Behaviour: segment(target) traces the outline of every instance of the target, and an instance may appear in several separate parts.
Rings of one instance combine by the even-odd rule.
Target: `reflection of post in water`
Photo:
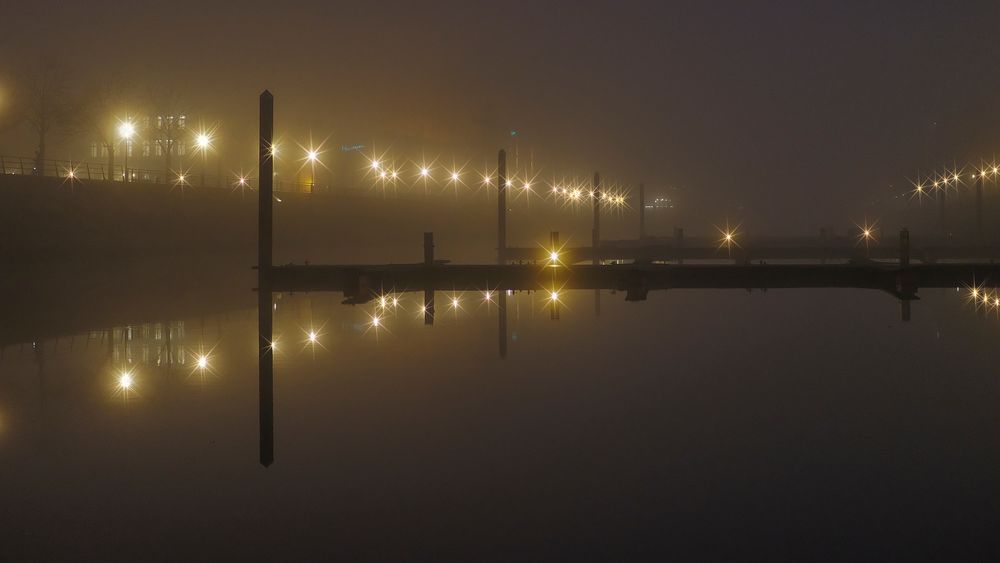
[[[556,280],[557,276],[557,272],[559,265],[559,233],[555,231],[550,232],[551,266],[550,303],[550,316],[552,320],[559,320],[558,288]]]
[[[259,180],[258,239],[258,322],[259,336],[258,341],[259,363],[259,419],[260,463],[266,467],[273,463],[274,421],[273,388],[273,356],[272,349],[273,327],[273,311],[271,287],[272,245],[273,177],[272,143],[273,135],[273,97],[266,89],[260,96]]]
[[[427,285],[424,290],[423,315],[425,325],[433,325],[434,319],[434,296],[433,281],[429,280]],[[434,244],[432,232],[424,232],[424,265],[429,269],[433,267],[434,263]]]
[[[500,289],[498,296],[498,318],[499,328],[498,332],[499,338],[499,353],[501,358],[505,358],[507,354],[507,294],[506,290]]]

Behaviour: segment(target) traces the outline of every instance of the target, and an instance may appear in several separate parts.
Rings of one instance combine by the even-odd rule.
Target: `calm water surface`
[[[418,293],[402,295],[398,307],[341,306],[339,294],[281,295],[276,307],[275,463],[268,469],[258,465],[255,295],[238,283],[207,289],[201,298],[132,288],[121,300],[105,296],[121,322],[87,325],[87,319],[63,319],[43,302],[23,306],[54,323],[46,338],[7,344],[0,359],[1,559],[192,559],[487,560],[641,560],[739,558],[900,559],[977,556],[992,546],[1000,489],[1000,383],[998,373],[1000,318],[979,314],[955,291],[925,291],[909,323],[900,323],[897,302],[884,294],[860,291],[681,291],[652,293],[646,303],[625,303],[623,294],[603,293],[601,316],[594,315],[593,292],[571,292],[560,297],[559,319],[554,321],[544,293],[516,294],[509,303],[509,353],[499,358],[497,307],[479,295],[461,293],[458,310],[439,292],[436,326],[426,328],[418,317]]]

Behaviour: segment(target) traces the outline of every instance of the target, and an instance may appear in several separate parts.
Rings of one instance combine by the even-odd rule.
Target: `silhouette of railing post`
[[[497,256],[498,264],[504,264],[506,259],[506,219],[507,215],[506,196],[507,181],[506,160],[506,151],[501,149],[498,154],[498,239]]]
[[[428,274],[428,283],[424,290],[424,325],[433,325],[434,319],[434,296],[433,281]],[[433,232],[424,232],[424,265],[429,269],[434,266],[434,241]]]
[[[271,287],[272,249],[273,185],[273,162],[272,153],[273,131],[273,95],[266,89],[260,96],[260,113],[258,213],[258,322],[259,336],[258,341],[259,363],[259,417],[260,463],[266,467],[273,463],[274,427],[273,388],[273,309]]]

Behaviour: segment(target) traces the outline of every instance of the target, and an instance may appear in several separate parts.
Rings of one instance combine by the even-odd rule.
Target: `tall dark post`
[[[592,252],[593,250],[592,265],[600,265],[600,219],[602,194],[601,185],[601,180],[599,172],[595,172],[593,180],[593,218],[592,241]],[[594,295],[595,316],[599,316],[601,310],[600,297],[600,290],[595,288]]]
[[[982,243],[983,239],[983,185],[984,179],[982,173],[977,176],[975,198],[976,229],[977,242]]]
[[[424,325],[433,325],[434,317],[434,295],[433,282],[429,276],[427,284],[424,290]],[[434,264],[434,244],[432,232],[424,232],[424,264],[427,268],[431,268]]]
[[[259,417],[260,463],[266,467],[273,463],[274,422],[273,395],[273,356],[271,347],[273,334],[273,309],[271,287],[273,195],[273,161],[272,157],[273,123],[273,95],[265,90],[260,97],[259,179],[258,240],[258,320],[259,336],[258,341],[259,363]]]
[[[639,199],[638,203],[639,209],[639,240],[643,242],[646,237],[645,222],[645,196],[644,183],[639,183]]]
[[[593,216],[592,239],[592,245],[593,251],[592,264],[596,265],[600,263],[599,253],[600,241],[600,232],[601,192],[601,180],[599,172],[595,172],[593,179]]]
[[[423,237],[424,259],[424,266],[432,266],[434,261],[434,237],[433,232],[425,232]]]
[[[939,211],[939,227],[943,235],[948,236],[948,231],[946,209],[947,181],[945,181],[938,193]]]
[[[674,240],[673,238],[675,256],[678,264],[683,264],[684,235],[684,230],[680,227],[675,227],[674,230]]]
[[[900,238],[900,243],[899,260],[901,268],[906,268],[910,266],[910,240],[908,228],[903,228],[900,232],[899,236]]]
[[[498,154],[498,243],[497,254],[498,264],[504,264],[506,259],[506,217],[507,213],[506,200],[507,177],[506,164],[506,151],[501,149]]]

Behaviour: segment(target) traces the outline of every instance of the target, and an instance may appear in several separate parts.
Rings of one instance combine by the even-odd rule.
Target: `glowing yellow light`
[[[316,343],[318,339],[318,334],[314,331],[310,331],[308,334],[308,339],[310,343]]]
[[[457,172],[453,172],[451,175],[451,180],[454,181],[458,181],[460,176],[459,175]]]
[[[385,179],[387,176],[386,170],[385,172],[384,170],[380,172],[379,176],[381,179]]]
[[[67,175],[67,177],[71,179],[75,178],[75,172],[72,170],[68,170]]]
[[[489,184],[491,183],[491,177],[487,175],[484,175],[483,178],[483,183],[488,185]]]
[[[122,371],[119,377],[118,382],[119,387],[124,390],[130,390],[134,384],[133,376],[127,371]]]
[[[505,183],[505,186],[508,187],[513,187],[514,184],[513,181],[508,179]]]
[[[551,301],[558,301],[559,297],[559,295],[558,291],[554,291],[550,292],[550,297]]]
[[[272,157],[276,157],[278,154],[278,144],[276,143],[272,143],[271,147],[269,152]]]
[[[195,143],[198,148],[203,150],[209,148],[211,141],[211,139],[207,133],[201,133],[197,134]]]
[[[187,177],[183,174],[179,174],[178,177],[178,182],[182,183],[185,182],[186,178]]]
[[[871,238],[872,234],[871,230],[870,229],[867,229],[863,230],[863,236],[866,238]],[[728,239],[728,234],[727,237]]]
[[[523,189],[525,190],[529,190],[531,189],[531,185],[529,182],[525,182],[523,185]]]
[[[388,301],[388,300],[385,296],[381,296],[383,297],[380,297],[379,302],[380,307],[384,308],[387,307]]]
[[[428,168],[425,167],[420,169],[420,175],[425,178],[428,177],[430,172]]]
[[[554,262],[558,262],[559,258],[559,254],[558,251],[552,250],[554,251],[551,251],[549,256],[551,261]]]
[[[392,300],[392,304],[394,307],[398,307],[399,303],[399,299],[395,297],[393,297]]]
[[[372,160],[371,163],[371,168],[374,170],[379,170],[381,165],[380,164],[378,160]]]
[[[306,157],[308,161],[313,162],[317,161],[319,156],[317,151],[313,150],[308,150],[307,153]]]
[[[394,179],[398,179],[398,173],[397,171],[393,171],[391,174],[391,178]]]
[[[490,291],[485,291],[484,294],[484,300],[489,301],[492,299],[492,292]]]
[[[380,326],[381,322],[381,317],[377,315],[372,317],[371,321],[371,325],[376,328]]]
[[[978,298],[979,294],[979,290],[975,288],[973,289],[972,290],[972,295],[974,298]]]
[[[123,139],[131,139],[135,132],[135,125],[128,121],[125,121],[120,124],[118,128],[118,132],[119,136]]]
[[[206,369],[208,366],[208,359],[206,356],[202,355],[197,358],[197,367],[202,370]]]
[[[272,340],[272,341],[270,345],[270,349],[273,351],[277,351],[278,349],[278,343],[277,339]]]
[[[247,181],[246,177],[240,177],[238,181],[239,186],[243,186],[247,185]]]
[[[453,308],[458,308],[459,304],[459,300],[457,297],[453,297],[451,301],[451,304]]]

